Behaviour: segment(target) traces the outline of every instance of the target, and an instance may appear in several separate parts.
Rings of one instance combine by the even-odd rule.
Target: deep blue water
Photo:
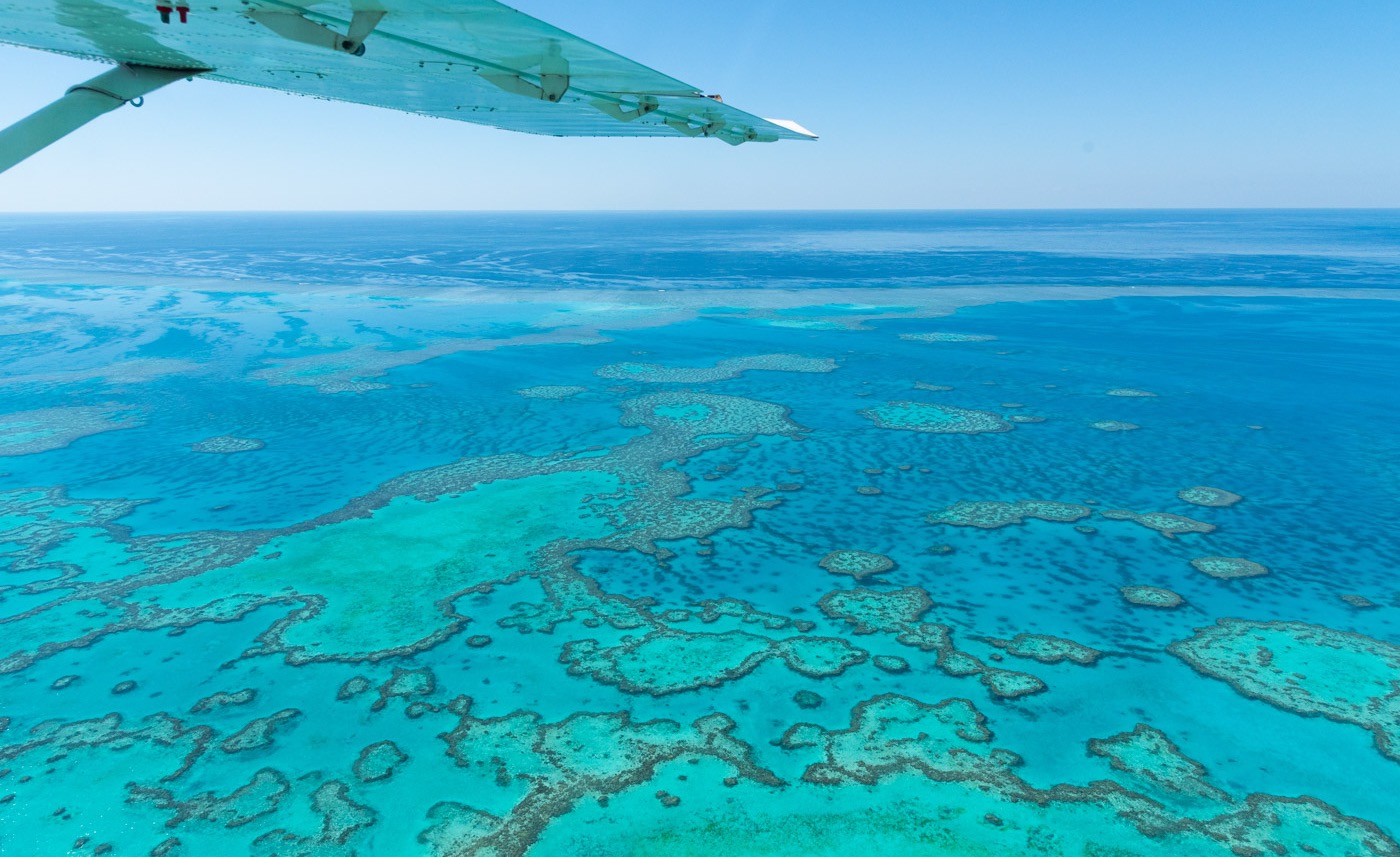
[[[1169,212],[5,216],[0,223],[0,854],[154,854],[980,854],[1399,854],[1400,594],[1394,559],[1400,516],[1400,211]],[[981,527],[947,523],[970,508],[993,518],[1020,501],[1052,502],[1061,514]],[[890,567],[861,579],[827,570],[842,550],[876,554]],[[1255,562],[1256,576],[1222,580],[1191,565],[1208,556]],[[1229,505],[1200,505],[1204,485]]]

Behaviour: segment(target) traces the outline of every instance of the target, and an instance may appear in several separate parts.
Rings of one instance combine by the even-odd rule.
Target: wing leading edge
[[[283,0],[152,0],[0,0],[0,42],[117,63],[135,69],[176,70],[217,80],[488,125],[521,132],[560,136],[665,136],[712,137],[734,144],[816,137],[793,121],[764,119],[703,94],[698,88],[628,59],[493,0],[340,0],[306,3]],[[109,91],[118,106],[127,98]],[[62,99],[44,110],[61,109]]]

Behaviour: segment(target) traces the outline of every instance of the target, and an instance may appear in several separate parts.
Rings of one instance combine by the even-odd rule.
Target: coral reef
[[[1229,795],[1207,782],[1207,773],[1204,766],[1184,755],[1180,750],[1162,731],[1140,722],[1133,731],[1118,734],[1105,739],[1091,739],[1087,746],[1089,754],[1106,758],[1114,769],[1142,778],[1157,787],[1171,792],[1189,795],[1223,803],[1231,802]]]
[[[231,435],[221,435],[202,440],[190,445],[191,450],[198,453],[221,454],[232,454],[260,450],[265,448],[265,442],[259,439],[238,437]]]
[[[517,394],[525,398],[555,400],[567,399],[588,392],[586,387],[571,385],[537,385],[516,390]]]
[[[990,335],[947,332],[922,332],[920,333],[908,333],[899,335],[900,339],[909,341],[930,342],[977,342],[994,341],[998,338]]]
[[[0,457],[31,455],[63,448],[82,438],[106,432],[139,427],[145,423],[126,406],[76,406],[47,408],[0,414]]]
[[[1193,559],[1189,562],[1196,570],[1218,579],[1233,579],[1262,576],[1269,574],[1269,569],[1262,564],[1246,559],[1234,557],[1208,556]]]
[[[882,554],[856,550],[837,550],[829,553],[818,562],[821,568],[833,574],[850,576],[859,582],[867,578],[889,571],[895,567],[894,561]]]
[[[300,710],[287,708],[268,716],[252,720],[241,729],[220,743],[220,749],[227,753],[236,753],[262,749],[272,745],[275,735],[284,725],[302,716]]]
[[[362,782],[372,782],[390,778],[398,767],[408,760],[408,756],[393,741],[385,740],[367,746],[361,750],[353,765],[353,771],[356,778]]]
[[[1091,422],[1089,427],[1107,432],[1119,432],[1136,430],[1141,427],[1136,424],[1128,422],[1113,420]]]
[[[1297,621],[1258,622],[1226,618],[1209,627],[1198,629],[1193,637],[1173,643],[1166,649],[1202,675],[1225,681],[1240,694],[1304,716],[1322,716],[1338,722],[1355,724],[1372,731],[1379,752],[1400,762],[1400,699],[1395,690],[1400,684],[1400,646],[1357,634]]]
[[[1010,640],[991,638],[981,638],[989,645],[1001,649],[1014,656],[1028,658],[1047,664],[1053,664],[1067,661],[1086,666],[1095,664],[1103,656],[1103,652],[1070,640],[1054,636],[1028,633],[1020,633]]]
[[[897,656],[881,655],[877,655],[872,658],[872,664],[876,667],[886,672],[893,673],[901,673],[908,672],[910,668],[909,662],[903,658]]]
[[[1071,523],[1092,515],[1092,510],[1085,506],[1048,500],[1021,500],[1012,502],[998,501],[961,501],[940,511],[929,514],[926,519],[930,524],[960,526],[993,529],[1023,523],[1028,518],[1063,523]]]
[[[921,621],[933,604],[926,591],[916,587],[906,587],[899,590],[879,591],[862,588],[848,591],[832,591],[821,598],[818,608],[829,618],[849,623],[855,635],[882,634],[890,635],[900,644],[936,655],[935,666],[945,674],[955,677],[979,676],[981,682],[992,696],[999,699],[1014,699],[1044,691],[1048,688],[1039,678],[1025,673],[989,667],[977,658],[955,648],[949,626]]]
[[[1091,753],[1107,758],[1116,770],[1139,781],[1162,797],[1175,795],[1206,803],[1197,813],[1169,806],[1162,800],[1108,779],[1082,785],[1033,786],[1016,772],[1023,760],[1010,750],[994,747],[984,716],[966,699],[950,699],[931,704],[889,693],[856,705],[848,728],[831,730],[801,722],[785,732],[779,745],[788,751],[818,754],[802,774],[801,784],[849,793],[849,787],[872,787],[913,775],[927,781],[919,800],[904,811],[919,814],[916,831],[903,832],[898,825],[881,823],[886,835],[911,844],[939,843],[939,853],[1160,854],[1180,855],[1290,853],[1371,855],[1385,857],[1400,855],[1400,845],[1372,823],[1348,816],[1316,798],[1252,794],[1238,801],[1206,782],[1202,766],[1181,754],[1165,736],[1149,727],[1090,743]],[[975,811],[933,815],[921,808],[931,805],[979,806]],[[973,819],[999,831],[994,839],[984,840]],[[1035,833],[1053,829],[1052,838],[1036,838]],[[845,823],[834,815],[822,827]]]
[[[1155,531],[1168,538],[1173,538],[1178,535],[1196,533],[1204,534],[1216,531],[1215,525],[1200,521],[1184,516],[1162,512],[1150,512],[1140,513],[1119,509],[1101,510],[1100,515],[1108,520],[1130,521]]]
[[[627,639],[617,646],[606,647],[591,639],[566,643],[560,656],[570,675],[585,676],[628,693],[658,696],[712,687],[743,677],[769,659],[778,659],[794,671],[809,677],[829,677],[868,659],[867,653],[838,637],[797,637],[775,640],[740,631],[716,633],[693,633],[675,630],[656,630],[638,638]]]
[[[708,383],[735,378],[746,372],[758,370],[806,373],[824,373],[833,371],[837,366],[835,360],[803,357],[790,354],[768,354],[724,359],[712,367],[668,367],[655,364],[633,363],[609,364],[594,371],[598,377],[613,380],[638,381],[649,383],[686,383],[691,384]]]
[[[1120,592],[1125,601],[1132,605],[1165,609],[1176,608],[1183,604],[1184,600],[1179,594],[1164,588],[1145,585],[1127,585],[1119,588]]]
[[[245,688],[238,691],[230,692],[220,691],[198,700],[190,709],[191,713],[204,713],[214,711],[223,707],[248,704],[256,698],[257,694],[256,690],[252,688]]]
[[[1204,486],[1195,486],[1178,491],[1177,495],[1182,501],[1196,505],[1208,507],[1229,507],[1241,502],[1244,498],[1240,495],[1223,489]]]
[[[994,413],[950,406],[909,401],[893,401],[859,412],[880,428],[931,433],[964,434],[993,433],[1010,431],[1015,427]]]
[[[712,760],[738,780],[775,788],[783,783],[774,773],[757,765],[750,747],[735,737],[736,722],[724,714],[705,715],[686,726],[672,720],[635,721],[626,713],[578,712],[556,723],[547,723],[535,712],[519,712],[497,718],[473,717],[468,700],[456,726],[443,736],[450,757],[465,770],[489,763],[499,784],[519,780],[526,788],[503,815],[455,803],[439,803],[429,813],[431,825],[421,839],[439,854],[489,856],[524,855],[551,822],[574,809],[583,799],[604,800],[628,788],[652,781],[663,765],[679,760]]]

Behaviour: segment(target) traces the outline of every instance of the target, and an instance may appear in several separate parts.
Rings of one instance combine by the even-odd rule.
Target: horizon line
[[[153,215],[300,214],[336,215],[397,214],[824,214],[847,213],[875,214],[894,213],[929,213],[1138,212],[1400,212],[1400,204],[1391,206],[1163,206],[1122,207],[1118,206],[1090,207],[963,207],[929,208],[917,207],[860,208],[690,209],[601,208],[475,209],[203,209],[110,209],[0,210],[0,217],[63,215]]]

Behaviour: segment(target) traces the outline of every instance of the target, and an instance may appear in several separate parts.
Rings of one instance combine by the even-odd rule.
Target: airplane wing
[[[713,137],[732,144],[816,137],[793,121],[763,119],[702,93],[698,88],[628,59],[493,0],[95,0],[0,0],[0,42],[119,64],[119,68],[71,89],[66,97],[0,133],[0,171],[95,117],[178,78],[196,76],[539,134],[562,136],[664,136]]]

